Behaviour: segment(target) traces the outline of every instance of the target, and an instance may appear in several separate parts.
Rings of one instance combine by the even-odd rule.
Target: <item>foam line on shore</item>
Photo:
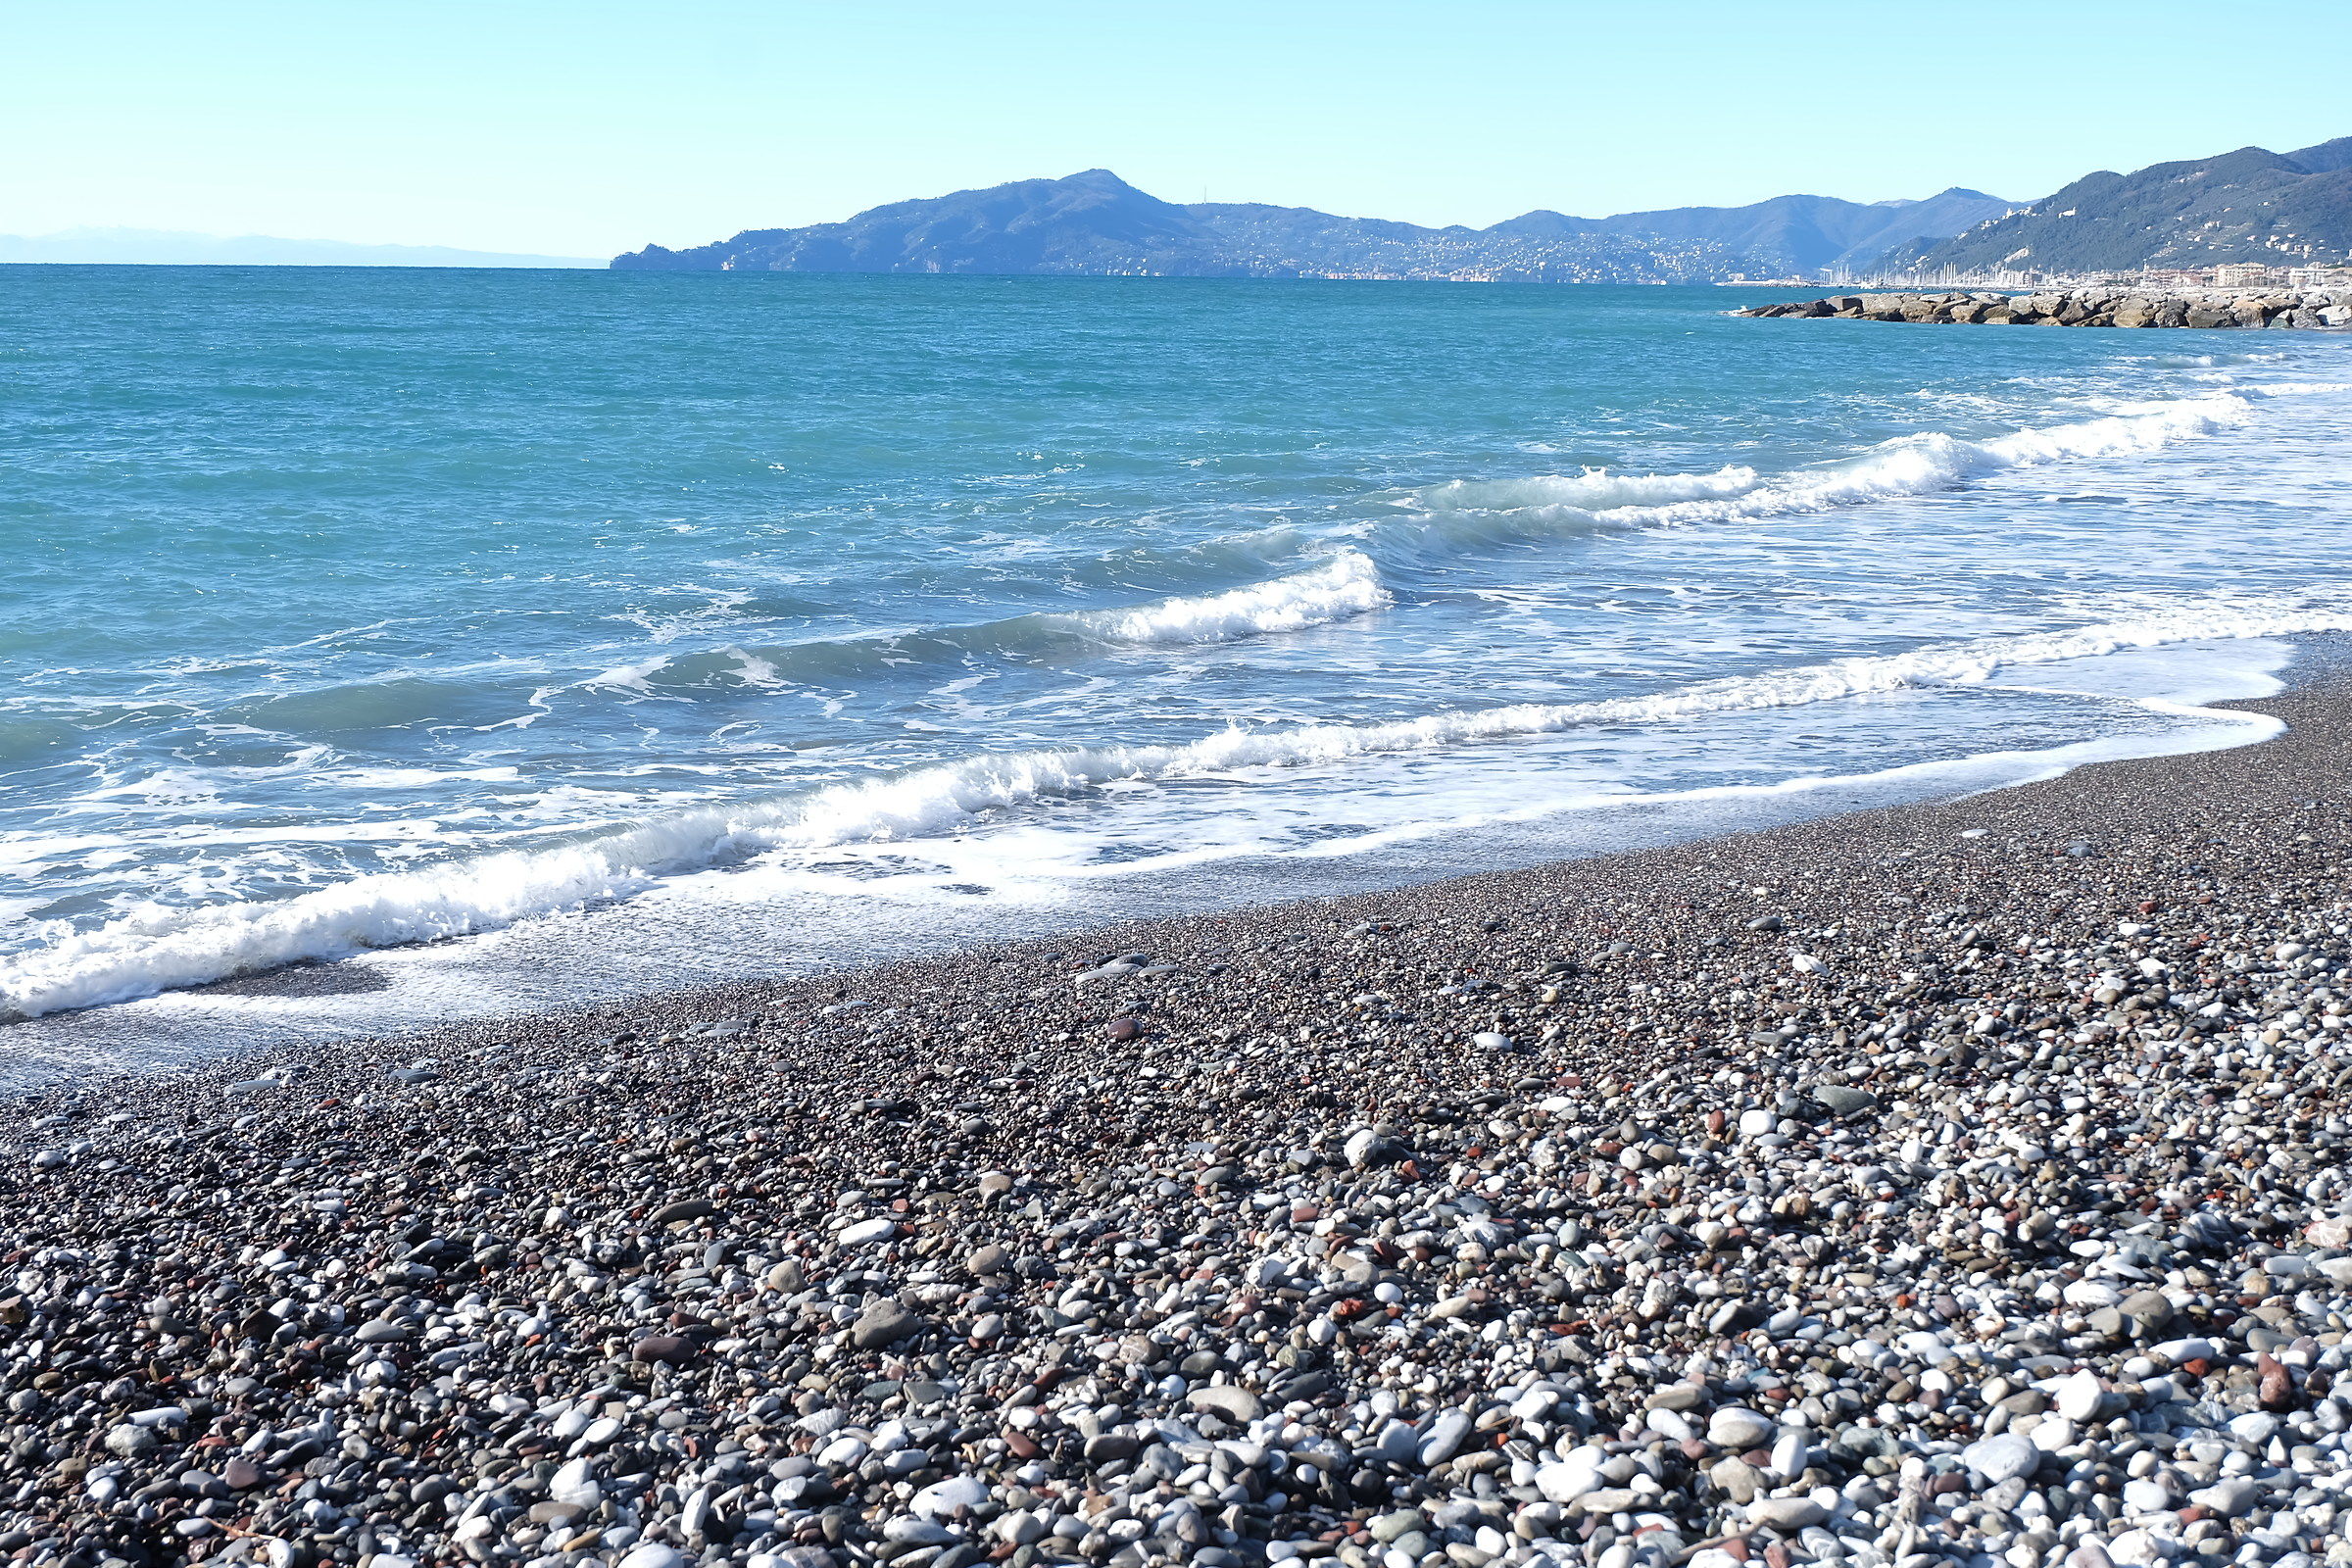
[[[987,812],[1105,786],[1342,763],[1352,758],[1478,745],[1599,724],[1664,724],[1722,713],[1781,709],[1912,687],[1984,682],[1999,670],[2180,643],[2352,629],[2352,607],[2330,602],[2180,605],[2124,620],[1831,662],[1711,681],[1653,695],[1579,703],[1504,705],[1386,722],[1230,729],[1185,744],[1063,749],[989,755],[779,796],[707,807],[549,847],[494,853],[411,871],[368,875],[281,900],[176,908],[157,906],[17,956],[0,967],[0,1009],[18,1018],[136,998],[307,959],[500,929],[521,919],[633,894],[669,875],[741,861],[766,852],[906,840],[957,830]]]

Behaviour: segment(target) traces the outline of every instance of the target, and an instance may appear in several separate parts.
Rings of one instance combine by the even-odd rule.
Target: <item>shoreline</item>
[[[2352,1353],[2342,1004],[2352,687],[2325,656],[2261,710],[2290,725],[2271,742],[2089,765],[2045,781],[1591,860],[979,949],[858,971],[94,1080],[23,1097],[2,1140],[17,1273],[0,1298],[0,1370],[12,1425],[0,1544],[37,1561],[483,1562],[837,1568],[1332,1559],[1349,1568],[1774,1563],[1951,1564],[2338,1560],[2352,1410],[2330,1388]]]
[[[1470,878],[1627,857],[2012,788],[2081,767],[2255,744],[2261,738],[2226,732],[2243,702],[2199,695],[2152,701],[2168,714],[2204,722],[2172,733],[2088,738],[2027,751],[1995,750],[1865,770],[1658,796],[1633,794],[1555,813],[1585,825],[1582,843],[1533,842],[1516,822],[1488,823],[1485,838],[1400,842],[1378,870],[1351,865],[1372,856],[1275,869],[1279,862],[1246,857],[1226,863],[1227,891],[1167,895],[1167,884],[1198,880],[1199,868],[1187,867],[1155,886],[1102,886],[1067,909],[1024,908],[994,923],[913,921],[844,936],[842,911],[829,908],[818,924],[825,932],[790,969],[771,968],[736,982],[664,983],[639,958],[628,982],[551,995],[545,975],[559,971],[543,956],[530,972],[470,974],[465,955],[473,945],[500,940],[505,928],[293,962],[140,997],[0,1021],[0,1042],[34,1054],[0,1085],[0,1102],[68,1084],[286,1058],[367,1043],[397,1047],[531,1026],[532,1020],[691,1005],[709,998],[760,998],[768,992],[986,951],[1038,950],[1227,915],[1397,895]],[[521,978],[527,1002],[496,1010],[476,1006],[387,1029],[380,1020],[411,999],[411,980],[365,960],[368,956],[457,962],[455,973],[483,991]],[[143,1018],[113,1035],[109,1021],[147,1003],[219,998],[294,1003],[385,993],[384,1006],[295,1025],[266,1014]],[[2307,662],[2333,633],[2285,633],[2301,648],[2274,669],[2234,671],[2216,691],[2276,686],[2279,669]],[[224,1040],[242,1029],[272,1036],[259,1045],[207,1047],[200,1035]],[[695,951],[700,967],[713,967],[705,951],[741,961],[745,950],[740,944]],[[1424,861],[1407,882],[1391,881],[1414,853]],[[626,926],[603,932],[603,947],[631,942]],[[624,897],[591,911],[608,919],[625,913]],[[86,1060],[68,1054],[84,1027]],[[675,957],[690,947],[671,940],[659,950]],[[1113,913],[1121,905],[1147,906],[1123,920]],[[1295,884],[1288,898],[1273,895],[1282,878]],[[747,905],[754,921],[769,911]]]

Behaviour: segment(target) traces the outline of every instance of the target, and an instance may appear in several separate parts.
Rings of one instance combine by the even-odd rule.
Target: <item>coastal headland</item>
[[[2352,690],[2330,677],[2258,705],[2288,727],[2249,749],[2109,764],[2006,792],[1393,893],[1176,920],[819,978],[62,1087],[18,1103],[5,1130],[10,1269],[0,1300],[0,1394],[8,1409],[0,1544],[26,1561],[894,1566],[1335,1562],[1354,1568],[1843,1562],[1860,1565],[2344,1561],[2352,1245],[2345,1181]]]
[[[1754,307],[1732,313],[1754,318],[1832,318],[1945,324],[2013,324],[2145,328],[2259,328],[2325,329],[2352,327],[2352,289],[2246,293],[2221,290],[2159,292],[2104,288],[2070,291],[2016,294],[1983,291],[1856,293]]]

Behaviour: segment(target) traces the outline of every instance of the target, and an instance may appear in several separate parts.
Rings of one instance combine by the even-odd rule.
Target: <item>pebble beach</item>
[[[52,1088],[8,1106],[0,1137],[8,1251],[0,1277],[0,1551],[16,1562],[822,1568],[1305,1563],[1376,1568],[2059,1565],[2352,1562],[2352,1396],[2336,1393],[2352,1312],[2352,1186],[2344,1175],[2352,684],[2330,669],[2260,707],[2290,726],[2263,746],[2097,766],[2001,793],[1396,892],[1155,923],[800,981]]]

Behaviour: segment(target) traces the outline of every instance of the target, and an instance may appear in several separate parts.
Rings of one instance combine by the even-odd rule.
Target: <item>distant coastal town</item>
[[[2246,262],[2186,269],[2157,268],[2082,272],[2066,272],[2028,269],[1964,270],[1948,267],[1927,271],[1875,272],[1861,277],[1841,270],[1822,278],[1728,279],[1744,286],[1803,287],[1808,286],[1887,289],[2060,289],[2120,288],[2143,292],[2178,292],[2191,290],[2272,290],[2302,291],[2352,288],[2352,266],[2278,267]]]

